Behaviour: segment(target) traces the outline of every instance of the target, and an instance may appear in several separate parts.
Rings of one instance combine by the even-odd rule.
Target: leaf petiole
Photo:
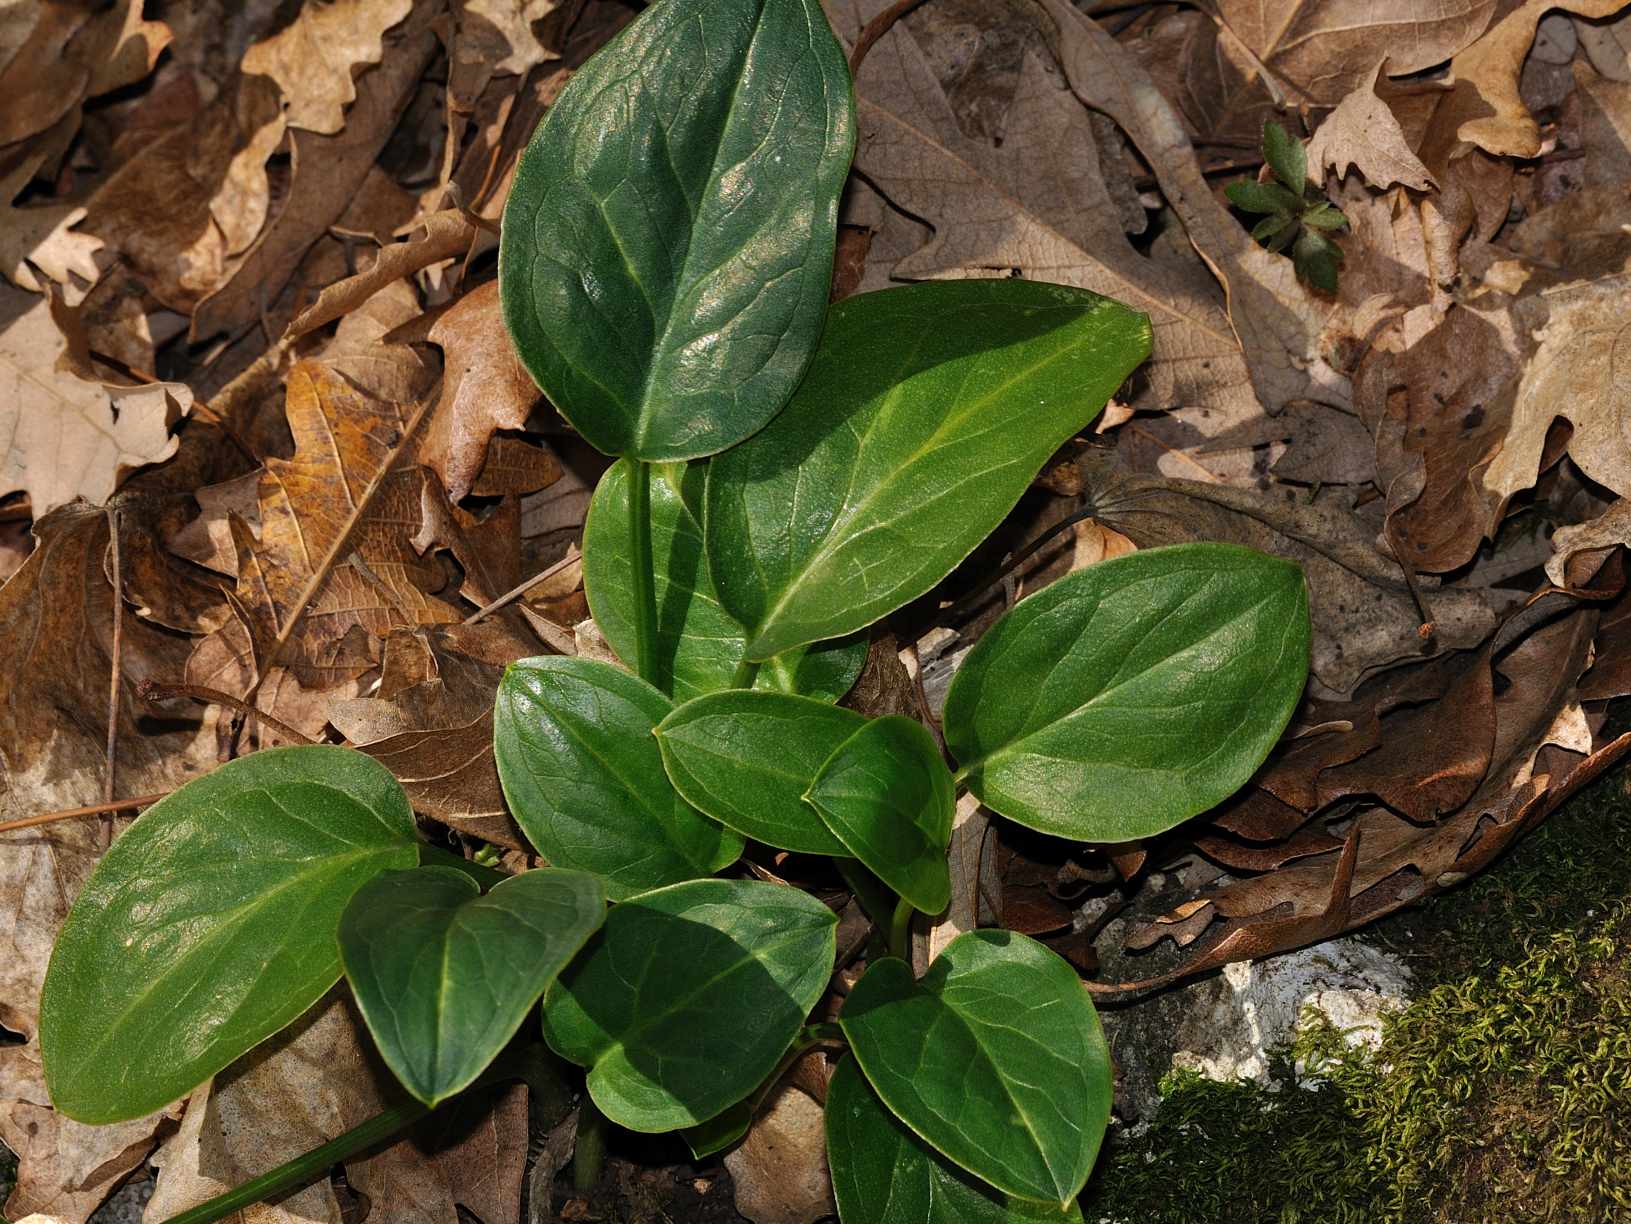
[[[751,689],[754,685],[761,666],[759,661],[744,658],[737,665],[731,679],[730,687],[736,689]]]
[[[910,938],[910,928],[912,919],[916,911],[911,902],[902,896],[897,903],[892,917],[888,940],[889,954],[911,964]]]
[[[629,491],[630,501],[630,548],[636,639],[636,671],[642,680],[658,687],[658,627],[654,575],[651,514],[651,464],[629,457],[630,471]]]

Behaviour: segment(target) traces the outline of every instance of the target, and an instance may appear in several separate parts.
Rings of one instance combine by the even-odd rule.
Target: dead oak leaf
[[[301,6],[294,20],[275,35],[248,48],[240,61],[245,74],[269,76],[278,83],[287,101],[287,119],[290,126],[331,135],[343,129],[347,107],[357,98],[352,68],[381,62],[384,32],[401,22],[412,8],[412,0],[331,0]]]
[[[560,0],[454,0],[455,35],[451,53],[449,87],[455,103],[469,110],[494,75],[523,75],[541,63],[560,58],[558,40],[569,17],[574,16],[582,4],[564,3]],[[539,25],[548,21],[541,31]]]
[[[1372,187],[1384,188],[1398,183],[1422,191],[1436,188],[1436,181],[1411,148],[1396,116],[1375,89],[1382,68],[1379,63],[1371,78],[1352,91],[1319,125],[1307,147],[1307,160],[1311,175],[1318,182],[1327,166],[1340,178],[1355,166]]]
[[[12,172],[0,178],[0,273],[19,287],[36,292],[46,291],[42,276],[64,287],[70,304],[77,304],[84,291],[75,284],[75,276],[87,284],[94,283],[101,273],[94,254],[105,245],[94,235],[76,232],[74,228],[87,214],[83,206],[43,204],[18,209],[13,203],[45,162],[44,151],[22,159]]]
[[[29,493],[36,518],[79,497],[96,504],[106,503],[129,471],[168,459],[178,446],[169,429],[191,405],[191,395],[182,384],[160,383],[128,388],[89,380],[73,370],[67,341],[53,315],[53,303],[43,296],[16,313],[0,336],[0,494],[21,490]]]

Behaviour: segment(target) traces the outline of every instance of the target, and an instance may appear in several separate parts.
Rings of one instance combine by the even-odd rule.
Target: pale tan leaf
[[[1623,14],[1610,22],[1589,21],[1579,17],[1573,18],[1580,45],[1596,71],[1609,79],[1622,82],[1631,82],[1631,14]]]
[[[1584,586],[1607,559],[1609,550],[1619,546],[1631,546],[1631,500],[1621,497],[1602,514],[1585,522],[1560,526],[1553,533],[1551,542],[1553,554],[1546,564],[1547,577],[1558,587],[1575,588]]]
[[[287,100],[288,125],[324,134],[339,133],[345,121],[345,111],[357,96],[353,80],[353,67],[377,64],[383,59],[383,33],[403,20],[412,8],[412,0],[331,0],[301,5],[294,20],[275,35],[248,48],[240,63],[245,74],[269,76],[277,82]]]
[[[0,336],[0,494],[21,490],[29,493],[36,518],[80,497],[97,504],[106,502],[130,470],[167,459],[177,448],[169,429],[191,404],[190,394],[182,384],[162,383],[128,389],[85,380],[64,367],[68,346],[44,297],[16,313]]]
[[[1311,178],[1320,181],[1327,166],[1341,179],[1354,166],[1372,186],[1380,188],[1398,183],[1423,191],[1438,185],[1408,143],[1396,116],[1376,92],[1376,75],[1346,96],[1333,112],[1321,122],[1307,148],[1307,159]]]
[[[22,288],[38,292],[45,291],[40,274],[66,288],[69,304],[77,304],[84,292],[74,284],[76,276],[89,285],[99,278],[100,270],[94,256],[105,244],[93,235],[73,231],[86,215],[86,208],[72,205],[40,205],[18,209],[12,204],[45,162],[44,151],[22,159],[11,173],[0,179],[0,273]]]
[[[813,1224],[816,1220],[833,1215],[836,1209],[827,1167],[823,1108],[808,1094],[788,1082],[777,1088],[752,1124],[744,1140],[723,1158],[734,1182],[736,1210],[755,1224]]]

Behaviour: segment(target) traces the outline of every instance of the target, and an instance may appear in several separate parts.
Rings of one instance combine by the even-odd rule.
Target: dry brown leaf
[[[1591,18],[1607,17],[1625,7],[1625,0],[1531,0],[1509,13],[1471,45],[1460,51],[1450,60],[1455,86],[1442,123],[1455,122],[1455,138],[1492,154],[1525,158],[1541,153],[1541,131],[1519,94],[1519,80],[1524,60],[1533,44],[1538,24],[1547,11],[1560,10]]]
[[[723,1157],[734,1183],[736,1210],[755,1224],[808,1224],[836,1213],[827,1166],[823,1108],[811,1096],[787,1082],[774,1092],[740,1144]]]
[[[1584,182],[1588,188],[1621,186],[1631,179],[1631,83],[1600,76],[1583,63],[1575,63],[1573,73],[1581,109],[1581,143],[1584,154]]]
[[[1340,179],[1353,167],[1373,186],[1380,188],[1401,184],[1423,191],[1436,188],[1435,180],[1410,146],[1396,116],[1375,90],[1382,67],[1379,62],[1371,78],[1356,88],[1319,125],[1307,147],[1307,162],[1312,179],[1323,180],[1323,168],[1330,167]]]
[[[1546,564],[1547,575],[1555,585],[1568,589],[1578,589],[1585,586],[1607,559],[1607,551],[1622,545],[1631,545],[1631,500],[1622,497],[1600,515],[1583,523],[1559,526],[1553,534],[1551,542],[1553,554]]]
[[[1372,79],[1383,64],[1390,75],[1411,75],[1443,62],[1482,35],[1500,7],[1492,0],[1458,0],[1444,4],[1425,4],[1420,0],[1209,0],[1204,6],[1215,14],[1226,34],[1234,36],[1286,91],[1286,101],[1300,105],[1334,105]]]
[[[1131,40],[1126,33],[1120,36],[1169,101],[1173,101],[1187,122],[1197,143],[1254,148],[1260,141],[1265,120],[1281,117],[1256,61],[1243,45],[1207,14],[1191,9],[1172,9]]]
[[[1588,59],[1597,72],[1610,79],[1623,82],[1631,82],[1631,14],[1622,14],[1611,21],[1591,21],[1578,17],[1573,18],[1578,40]]]
[[[454,0],[455,37],[451,53],[449,89],[455,104],[468,111],[495,75],[524,74],[540,64],[560,58],[559,38],[583,3],[564,3],[560,0]]]
[[[178,446],[169,429],[191,405],[191,394],[183,384],[164,383],[128,388],[87,380],[74,371],[69,347],[47,298],[26,299],[9,288],[0,288],[0,315],[12,320],[0,334],[0,494],[27,491],[36,518],[79,497],[98,504],[107,502],[129,471],[170,458]]]
[[[450,497],[457,502],[469,493],[485,463],[489,440],[498,429],[523,430],[540,393],[517,355],[505,326],[496,279],[468,291],[432,325],[427,337],[445,351],[442,395],[429,423],[420,452],[420,459],[439,473]]]
[[[413,0],[330,0],[326,3],[302,5],[291,22],[273,36],[248,48],[240,63],[245,74],[268,76],[277,82],[287,100],[286,114],[289,126],[332,135],[343,128],[346,108],[357,98],[352,69],[380,63],[384,53],[383,38],[386,31],[401,22],[413,7]]]
[[[264,228],[228,281],[199,303],[192,320],[191,335],[196,339],[225,332],[234,337],[260,320],[262,307],[276,298],[295,273],[303,257],[345,211],[366,180],[438,46],[433,27],[440,5],[421,4],[385,36],[381,63],[357,80],[357,91],[343,128],[332,136],[300,129],[290,133],[292,180],[283,208]]]
[[[19,287],[37,292],[46,291],[42,276],[63,287],[68,303],[77,305],[85,290],[75,281],[76,277],[86,285],[96,282],[101,273],[94,255],[105,245],[99,238],[73,230],[86,216],[86,208],[75,205],[39,205],[17,209],[12,204],[47,160],[44,150],[21,160],[11,172],[0,176],[0,273]]]

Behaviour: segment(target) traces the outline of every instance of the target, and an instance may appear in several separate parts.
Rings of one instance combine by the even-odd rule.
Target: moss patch
[[[1116,1133],[1082,1204],[1088,1221],[1268,1221],[1389,1221],[1422,1224],[1631,1218],[1631,806],[1618,774],[1580,795],[1485,876],[1422,909],[1387,920],[1367,935],[1408,958],[1422,993],[1385,1025],[1381,1048],[1374,1054],[1352,1051],[1330,1027],[1308,1029],[1280,1059],[1270,1085],[1213,1083],[1187,1073],[1163,1081],[1163,1108],[1153,1125],[1137,1134]],[[1324,1077],[1316,1087],[1298,1087],[1292,1072],[1293,1057]]]

